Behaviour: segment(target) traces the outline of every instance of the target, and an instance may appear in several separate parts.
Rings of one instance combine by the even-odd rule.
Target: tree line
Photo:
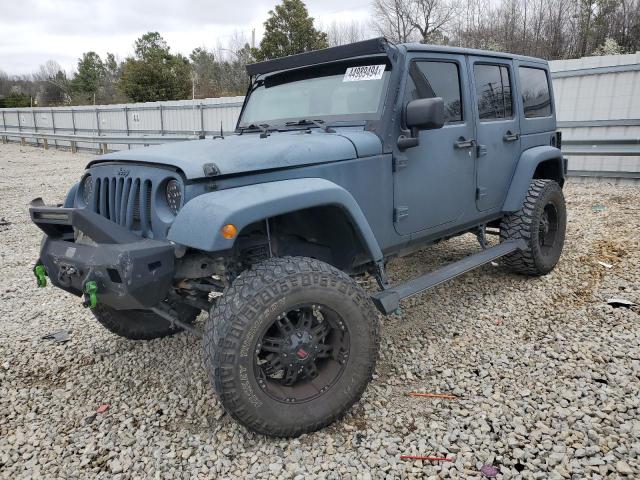
[[[271,11],[265,24],[265,34],[257,48],[252,48],[241,35],[235,35],[227,45],[211,49],[196,47],[187,57],[179,53],[174,53],[159,32],[148,32],[135,41],[133,54],[120,62],[112,52],[103,57],[92,51],[84,53],[78,60],[75,72],[69,74],[54,60],[48,61],[31,75],[10,76],[0,71],[0,107],[52,106],[144,102],[239,95],[245,95],[249,82],[245,67],[248,63],[328,47],[329,43],[327,34],[317,29],[302,0],[284,0]]]
[[[640,49],[640,0],[502,0],[498,2],[490,0],[373,0],[373,13],[375,28],[378,32],[397,42],[413,41],[494,50],[539,57],[550,60],[572,58],[594,55],[633,53]]]
[[[69,75],[55,60],[50,60],[30,75],[10,76],[0,71],[0,106],[11,107],[104,104],[216,97],[245,94],[249,81],[244,67],[249,63],[349,43],[380,35],[398,43],[417,42],[496,50],[553,59],[574,58],[590,55],[632,53],[640,49],[640,0],[502,0],[498,3],[493,0],[372,0],[372,17],[369,23],[353,21],[337,22],[324,26],[315,23],[302,0],[283,0],[269,12],[263,37],[257,49],[252,47],[238,34],[226,45],[211,49],[196,47],[188,57],[174,52],[158,32],[148,32],[134,42],[134,54],[121,61],[110,52],[103,59],[95,52],[86,52],[78,59],[76,71]]]
[[[246,63],[252,61],[248,45],[234,49],[219,48],[215,51],[200,47],[194,49],[188,58],[178,53],[173,53],[159,32],[148,32],[135,41],[133,55],[120,62],[112,52],[102,58],[94,51],[83,53],[73,74],[68,75],[57,62],[50,60],[31,75],[9,76],[0,72],[0,107],[52,106],[146,102],[192,98],[203,98],[245,94],[248,83],[245,68]]]

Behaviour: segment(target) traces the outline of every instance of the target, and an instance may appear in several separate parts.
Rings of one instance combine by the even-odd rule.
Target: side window
[[[405,98],[406,103],[416,99],[440,97],[444,99],[445,113],[445,123],[463,121],[462,110],[460,80],[458,65],[452,62],[430,61],[417,61],[411,63]]]
[[[487,121],[512,117],[513,112],[510,77],[508,68],[506,66],[490,64],[476,64],[474,67],[474,74],[476,86],[476,95],[478,106],[479,117],[481,121]]]
[[[552,112],[550,93],[547,76],[545,70],[536,68],[524,67],[519,67],[519,81],[524,109],[524,114],[526,118],[533,118],[550,116]]]

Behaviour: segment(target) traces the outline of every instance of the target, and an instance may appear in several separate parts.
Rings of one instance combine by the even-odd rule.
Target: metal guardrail
[[[138,103],[134,104],[66,107],[0,108],[0,131],[64,134],[128,136],[153,135],[218,135],[222,127],[226,131],[234,128],[244,97],[239,96],[214,99],[194,100],[186,100],[171,102]]]
[[[107,153],[109,144],[132,145],[141,145],[146,146],[171,142],[191,140],[200,138],[199,136],[191,135],[171,136],[173,135],[155,136],[117,136],[95,135],[70,135],[21,131],[23,132],[0,131],[0,137],[3,143],[7,143],[8,138],[19,138],[22,144],[25,144],[27,139],[33,139],[37,142],[42,141],[45,149],[49,148],[49,141],[62,141],[69,142],[71,150],[74,154],[78,148],[78,143],[86,143],[98,145],[100,153]]]
[[[640,138],[634,139],[599,139],[562,139],[562,153],[568,156],[640,156]]]

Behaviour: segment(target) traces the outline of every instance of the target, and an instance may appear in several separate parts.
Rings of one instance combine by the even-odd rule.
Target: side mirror
[[[419,145],[419,141],[418,134],[420,130],[438,129],[443,127],[445,122],[444,109],[444,100],[440,97],[413,100],[406,105],[405,113],[406,125],[410,128],[411,136],[401,135],[397,141],[398,148],[402,151],[409,148]]]
[[[409,102],[406,107],[406,123],[409,128],[420,130],[437,129],[442,128],[445,122],[444,109],[444,100],[440,97],[434,97],[436,98],[419,99]]]

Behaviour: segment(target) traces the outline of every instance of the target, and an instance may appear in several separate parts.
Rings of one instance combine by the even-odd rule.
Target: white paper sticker
[[[381,79],[385,70],[385,65],[370,65],[366,66],[349,67],[346,71],[342,82],[356,81],[375,80]]]

